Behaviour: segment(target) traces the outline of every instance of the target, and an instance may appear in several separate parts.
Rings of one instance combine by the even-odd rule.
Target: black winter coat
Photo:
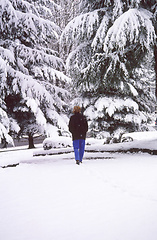
[[[69,130],[72,134],[73,141],[74,140],[80,139],[84,139],[86,138],[86,134],[88,130],[88,124],[86,119],[83,115],[79,113],[76,113],[72,116],[71,117],[69,123]]]

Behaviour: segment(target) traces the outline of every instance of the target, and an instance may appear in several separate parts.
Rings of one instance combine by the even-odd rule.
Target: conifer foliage
[[[0,139],[13,144],[11,136],[15,134],[27,134],[33,147],[32,136],[37,132],[43,132],[49,135],[59,130],[66,129],[68,120],[67,115],[70,100],[70,95],[75,97],[71,104],[83,104],[91,132],[94,135],[119,137],[122,132],[146,129],[146,125],[155,103],[155,97],[151,89],[157,78],[157,28],[156,24],[157,18],[157,5],[156,0],[77,0],[73,1],[67,0],[0,0],[0,126]],[[71,78],[73,87],[80,94],[71,93]]]
[[[126,131],[140,130],[144,128],[144,124],[149,120],[149,115],[155,103],[155,99],[154,94],[150,91],[152,83],[155,79],[155,73],[154,66],[155,62],[154,49],[156,49],[156,33],[155,26],[156,10],[157,6],[156,1],[138,0],[125,1],[121,0],[104,0],[88,1],[80,1],[80,14],[68,23],[61,36],[61,45],[65,52],[67,69],[69,74],[73,79],[74,84],[79,90],[84,102],[85,112],[91,123],[90,127],[97,132],[110,132],[114,136],[118,133]]]
[[[61,33],[61,29],[56,23],[55,17],[60,10],[60,6],[50,0],[43,1],[41,0],[34,1],[14,0],[0,0],[0,80],[1,84],[0,89],[0,138],[8,142],[12,142],[10,135],[19,134],[27,134],[29,137],[34,135],[35,132],[45,132],[45,134],[51,134],[56,129],[66,128],[66,114],[69,98],[69,87],[70,79],[64,74],[65,70],[65,66],[58,53],[58,40]]]

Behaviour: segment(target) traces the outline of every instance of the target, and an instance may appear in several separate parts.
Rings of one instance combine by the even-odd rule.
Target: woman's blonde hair
[[[80,113],[81,111],[81,107],[79,106],[74,106],[73,111],[73,113]]]

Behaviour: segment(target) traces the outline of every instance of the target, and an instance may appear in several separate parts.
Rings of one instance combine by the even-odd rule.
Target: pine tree
[[[72,0],[55,0],[56,3],[60,6],[60,10],[58,11],[56,16],[57,22],[57,24],[61,27],[59,28],[64,29],[66,25],[67,25],[69,21],[73,19],[78,14],[79,10],[79,6],[80,0],[70,1]]]
[[[43,0],[34,1],[8,0],[4,1],[0,0],[0,59],[0,70],[1,84],[0,91],[1,95],[0,100],[0,139],[5,138],[7,142],[11,142],[11,137],[7,134],[26,134],[32,137],[37,132],[41,132],[50,135],[59,130],[67,128],[67,121],[66,112],[68,111],[69,91],[69,86],[70,80],[65,74],[65,66],[58,53],[58,40],[61,33],[60,27],[56,24],[57,20],[55,19],[56,13],[61,7],[51,0],[41,1]]]
[[[156,1],[136,0],[129,1],[117,0],[98,0],[94,1],[81,1],[80,4],[81,13],[71,21],[66,26],[61,36],[61,46],[64,51],[64,56],[66,56],[66,61],[68,73],[73,79],[75,86],[79,89],[83,99],[86,110],[85,112],[89,119],[91,128],[96,131],[109,132],[115,136],[118,133],[126,131],[140,130],[144,127],[143,123],[147,123],[155,100],[154,96],[150,90],[152,82],[155,78],[154,63],[155,62],[154,51],[156,44],[156,34],[154,26],[155,8]]]

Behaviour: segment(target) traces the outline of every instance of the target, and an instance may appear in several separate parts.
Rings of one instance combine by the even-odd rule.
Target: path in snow
[[[72,153],[54,156],[32,157],[32,150],[25,150],[16,152],[6,152],[2,153],[0,162],[3,166],[4,162],[18,162],[21,164],[14,168],[0,168],[0,239],[5,240],[64,240],[121,240],[156,240],[157,232],[157,193],[156,189],[157,177],[157,164],[156,157],[146,154],[120,154],[98,153],[85,153],[84,163],[79,166],[75,164]]]

